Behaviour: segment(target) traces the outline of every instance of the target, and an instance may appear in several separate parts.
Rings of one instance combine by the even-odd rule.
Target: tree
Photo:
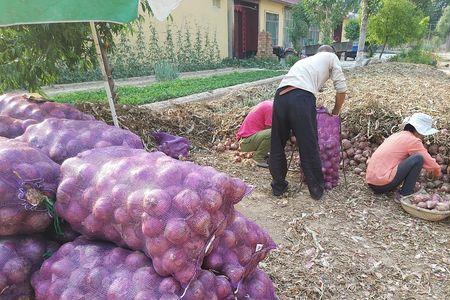
[[[11,90],[22,89],[34,92],[40,91],[41,87],[53,83],[57,80],[61,66],[65,65],[70,69],[81,66],[86,69],[91,68],[97,65],[97,58],[91,35],[91,30],[88,23],[63,23],[59,24],[28,25],[0,28],[0,93]],[[96,27],[100,40],[102,56],[107,59],[107,54],[115,50],[114,36],[125,30],[130,30],[131,26],[106,23],[97,23]],[[108,63],[106,67],[110,86],[115,87],[112,78],[112,71]],[[152,14],[147,1],[142,1],[141,5],[144,12]]]
[[[442,41],[446,40],[446,46],[447,52],[450,48],[450,6],[447,6],[442,15],[436,27],[436,31],[438,35]]]
[[[344,29],[346,38],[351,41],[354,41],[358,39],[360,34],[360,27],[359,23],[357,19],[351,19],[347,24]]]
[[[356,60],[360,61],[364,54],[364,52],[366,41],[368,21],[369,16],[374,15],[380,10],[381,6],[381,0],[361,0],[360,7],[361,20],[359,38]]]
[[[319,25],[322,36],[322,43],[325,44],[332,42],[332,36],[334,29],[336,29],[338,25],[342,23],[343,19],[348,13],[356,8],[358,4],[358,0],[305,0],[303,1],[306,13],[307,13],[312,21],[313,22]]]
[[[364,49],[366,40],[367,28],[368,19],[369,11],[368,13],[369,8],[368,4],[369,6],[368,0],[362,0],[361,3],[361,21],[359,37],[357,54],[356,59],[356,60],[360,61],[364,54]]]
[[[377,14],[369,18],[369,23],[368,27],[369,35],[369,39],[375,43],[383,45],[380,59],[384,52],[386,45],[397,46],[420,39],[424,34],[428,25],[429,17],[424,18],[420,11],[418,11],[414,4],[407,0],[382,0],[382,7]]]
[[[289,30],[289,39],[294,43],[294,48],[299,49],[301,48],[300,41],[302,38],[306,38],[308,35],[309,29],[311,22],[310,18],[308,14],[304,5],[303,1],[301,1],[293,7],[292,12],[292,19],[293,21]]]
[[[436,32],[439,36],[440,37],[444,39],[450,35],[450,6],[447,6],[444,10],[444,11],[437,24],[436,28]]]

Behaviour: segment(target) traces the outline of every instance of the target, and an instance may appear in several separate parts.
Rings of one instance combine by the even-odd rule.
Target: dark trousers
[[[285,190],[288,184],[286,180],[287,168],[287,162],[284,149],[290,136],[290,130],[295,135],[300,154],[300,159],[301,165],[309,191],[312,197],[317,199],[322,196],[324,189],[324,180],[319,151],[316,114],[316,101],[315,96],[311,93],[300,89],[296,89],[281,96],[279,94],[280,90],[276,92],[273,108],[271,147],[269,162],[269,167],[273,180],[271,185],[274,192],[281,192]]]
[[[421,169],[423,168],[424,161],[423,156],[419,154],[415,154],[402,161],[398,166],[397,172],[393,180],[389,184],[382,186],[369,185],[375,193],[380,194],[386,193],[391,191],[398,187],[403,181],[403,185],[400,191],[401,195],[405,196],[413,194],[415,185],[419,177]]]

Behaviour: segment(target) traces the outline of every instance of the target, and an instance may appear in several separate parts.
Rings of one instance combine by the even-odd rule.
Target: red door
[[[234,19],[234,28],[233,33],[234,39],[233,56],[239,58],[247,58],[251,56],[256,54],[257,50],[258,36],[258,4],[243,1],[239,1],[235,0]]]

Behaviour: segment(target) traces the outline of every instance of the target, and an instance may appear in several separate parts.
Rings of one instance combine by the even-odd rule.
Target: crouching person
[[[267,100],[260,103],[253,108],[246,117],[237,134],[236,137],[240,142],[240,150],[243,152],[254,152],[253,159],[259,167],[268,168],[267,160],[270,149],[272,118],[273,104],[273,100]]]
[[[424,136],[434,135],[439,130],[432,128],[433,120],[431,116],[421,113],[416,113],[404,120],[404,127],[403,131],[393,134],[384,141],[373,154],[368,163],[366,178],[366,182],[373,191],[378,194],[383,194],[394,190],[403,183],[401,188],[396,195],[396,200],[398,200],[403,196],[407,196],[413,194],[415,185],[418,180],[422,167],[436,177],[440,177],[441,173],[441,168],[427,151],[422,142]]]

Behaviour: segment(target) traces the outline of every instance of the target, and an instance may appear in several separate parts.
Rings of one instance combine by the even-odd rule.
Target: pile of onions
[[[172,275],[183,287],[187,286],[200,267],[210,240],[223,231],[228,220],[232,206],[240,201],[251,189],[242,181],[219,172],[211,167],[202,167],[189,162],[178,161],[159,152],[149,153],[143,150],[131,149],[127,147],[108,147],[83,152],[76,157],[66,160],[61,167],[61,182],[58,188],[56,208],[57,213],[69,223],[73,229],[87,236],[107,240],[134,250],[141,250],[152,259],[154,268],[159,275],[166,276]]]
[[[14,118],[24,120],[32,119],[40,122],[48,118],[56,118],[78,120],[94,120],[94,117],[85,114],[70,105],[48,101],[41,101],[29,100],[25,95],[19,94],[5,94],[0,97],[0,115],[8,116]]]
[[[267,233],[255,223],[249,220],[239,212],[235,211],[234,216],[230,221],[222,235],[216,240],[213,249],[204,260],[203,267],[227,276],[230,280],[233,288],[237,288],[243,279],[254,271],[259,263],[265,259],[271,249],[275,249],[276,245]]]
[[[38,270],[44,260],[44,255],[56,251],[57,245],[46,241],[40,237],[33,237],[18,236],[14,237],[4,237],[0,238],[0,299],[34,299],[34,292],[30,283],[31,277],[34,272]]]
[[[450,211],[450,195],[447,195],[443,197],[436,193],[431,195],[429,194],[422,194],[414,195],[410,200],[411,203],[420,208],[424,209],[442,211]]]
[[[29,126],[23,135],[15,140],[26,142],[31,146],[40,150],[47,155],[54,161],[59,164],[68,158],[75,157],[77,154],[87,150],[112,146],[125,146],[137,149],[144,149],[143,144],[141,139],[132,132],[108,125],[100,121],[85,121],[50,118],[36,125]]]
[[[197,279],[191,282],[186,291],[173,277],[161,276],[157,273],[152,265],[152,261],[141,252],[126,250],[108,243],[92,242],[80,237],[73,242],[65,244],[53,255],[43,263],[39,271],[32,276],[32,284],[35,290],[37,300],[76,299],[122,299],[145,300],[153,299],[168,300],[179,300],[184,293],[183,299],[190,300],[203,300],[216,299],[220,300],[233,299],[231,286],[224,276],[217,276],[210,272],[206,271],[199,272]]]
[[[348,134],[343,134],[344,139],[342,140],[343,152],[342,156],[344,165],[353,172],[358,175],[365,177],[365,171],[367,167],[367,163],[371,155],[376,149],[378,145],[371,143],[363,136],[350,139],[348,138]],[[423,169],[419,178],[420,185],[431,191],[436,191],[444,193],[450,193],[450,161],[448,156],[449,152],[447,147],[432,144],[430,145],[425,145],[431,155],[441,167],[442,177],[438,179],[434,179]]]
[[[45,231],[50,223],[51,218],[44,206],[46,197],[54,200],[59,179],[60,171],[59,165],[50,160],[46,155],[24,143],[4,138],[0,138],[0,236],[6,236],[18,234],[27,234]]]
[[[215,144],[212,148],[212,150],[215,150],[219,152],[223,152],[228,150],[232,150],[234,151],[239,149],[239,143],[235,139],[227,138],[225,140],[221,141],[220,140],[215,143]]]

